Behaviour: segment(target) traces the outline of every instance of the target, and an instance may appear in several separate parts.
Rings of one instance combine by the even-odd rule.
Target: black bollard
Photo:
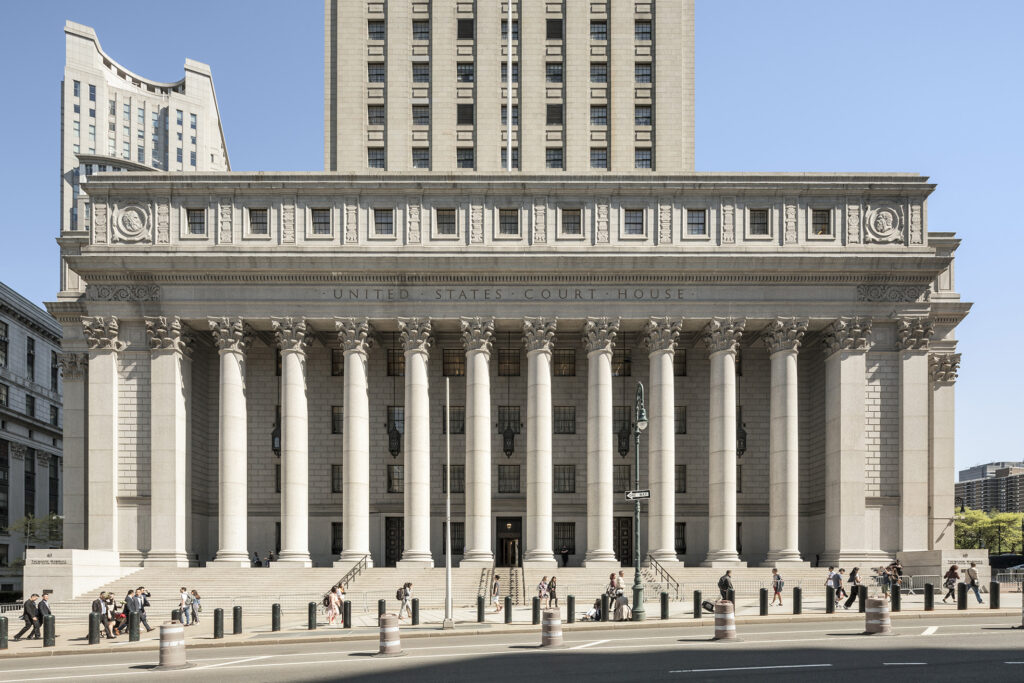
[[[536,625],[540,624],[540,601],[539,597],[534,596],[532,599],[532,624]]]
[[[825,606],[827,614],[833,614],[835,610],[835,590],[833,586],[829,585],[826,586],[825,597],[826,604]]]
[[[177,609],[172,610],[171,615],[171,621],[175,623],[182,623],[182,615],[181,610],[176,608]]]
[[[0,650],[4,650],[8,649],[8,630],[9,626],[7,617],[0,616]]]
[[[413,598],[411,602],[411,625],[419,625],[420,621],[419,602],[419,598]]]
[[[995,581],[990,581],[990,599],[989,601],[990,609],[1000,609],[1000,584]]]
[[[957,610],[967,610],[967,584],[960,582],[957,586]]]
[[[761,588],[759,594],[759,611],[761,616],[766,616],[768,613],[768,590],[765,588]]]
[[[88,643],[91,645],[99,644],[100,636],[100,612],[91,612],[89,616],[88,639]]]
[[[128,617],[129,642],[138,642],[140,639],[139,631],[140,617],[138,612],[129,612]]]
[[[567,596],[567,623],[575,623],[575,597],[572,593]]]
[[[378,617],[383,616],[386,612],[386,599],[378,599]]]
[[[698,619],[702,617],[702,596],[701,591],[695,590],[693,593],[693,618]]]
[[[233,606],[233,635],[241,635],[243,631],[242,614],[242,606]]]
[[[607,592],[601,596],[601,607],[600,618],[602,622],[607,622],[609,619],[609,614],[610,600]]]
[[[485,603],[484,596],[478,594],[477,599],[477,622],[482,624],[485,620]]]
[[[727,593],[726,599],[734,605],[734,612],[735,610],[736,601],[735,594],[735,590],[729,589]]]
[[[504,599],[504,624],[512,624],[512,601],[510,596],[506,595]]]
[[[351,602],[346,600],[343,604],[343,628],[348,629],[352,629]]]
[[[307,627],[308,630],[316,630],[317,624],[317,606],[316,602],[308,602]]]
[[[669,594],[666,592],[661,592],[660,596],[661,602],[660,604],[661,608],[661,620],[669,620]]]
[[[868,596],[868,586],[861,584],[863,585],[858,586],[858,613],[866,613],[866,603]]]
[[[934,588],[932,584],[926,583],[924,587],[924,611],[934,611]]]
[[[54,615],[50,614],[44,617],[43,622],[43,647],[51,647],[55,646],[55,619]]]
[[[793,588],[792,604],[793,608],[793,614],[796,615],[802,614],[802,590],[799,586]]]
[[[281,631],[281,607],[279,603],[274,603],[272,606],[272,614],[271,625],[272,631]]]
[[[214,639],[222,639],[224,636],[224,611],[221,607],[214,610],[214,631],[213,635]]]

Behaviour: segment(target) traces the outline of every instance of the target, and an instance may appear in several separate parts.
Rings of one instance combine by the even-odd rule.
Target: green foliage
[[[49,545],[53,544],[60,545],[63,535],[63,517],[52,513],[42,518],[37,518],[32,515],[26,516],[8,526],[8,533],[20,535],[26,545]]]
[[[1022,547],[1022,521],[1024,513],[987,513],[980,510],[968,509],[959,515],[955,527],[956,547],[961,549],[986,548],[993,552],[1011,552]]]

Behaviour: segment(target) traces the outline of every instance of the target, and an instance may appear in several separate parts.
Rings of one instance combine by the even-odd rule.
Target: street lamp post
[[[645,619],[643,588],[640,575],[640,530],[639,525],[641,500],[637,496],[634,500],[634,567],[633,600],[632,621],[641,621]],[[642,383],[638,381],[637,386],[634,412],[636,420],[633,426],[635,461],[635,492],[640,490],[640,434],[646,430],[648,423],[644,402],[644,391]]]

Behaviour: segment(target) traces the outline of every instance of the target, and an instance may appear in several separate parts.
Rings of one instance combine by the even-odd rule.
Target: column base
[[[741,560],[735,551],[717,551],[708,554],[700,566],[716,568],[720,567],[725,568],[731,568],[746,567],[747,563]]]
[[[873,550],[844,550],[823,553],[818,562],[819,567],[833,566],[838,567],[846,567],[858,565],[863,569],[867,567],[887,565],[895,559],[890,555],[881,551]]]
[[[534,559],[524,559],[522,562],[523,569],[553,569],[558,567],[559,565],[553,556],[545,558],[540,556]]]
[[[769,568],[776,567],[792,567],[796,568],[803,567],[810,567],[810,561],[804,561],[798,552],[794,551],[779,551],[775,552],[769,552],[765,560],[757,566]]]
[[[183,552],[167,551],[150,551],[143,561],[143,566],[161,566],[184,567],[189,567],[190,563],[187,554]]]
[[[241,568],[248,567],[253,567],[251,559],[235,559],[233,558],[229,559],[227,558],[223,559],[217,558],[208,563],[208,566],[221,567]]]
[[[583,561],[584,568],[597,567],[611,567],[620,568],[622,565],[611,550],[588,550]]]
[[[475,567],[488,568],[494,565],[493,555],[489,552],[479,553],[474,552],[472,553],[467,553],[459,563],[458,567]]]
[[[648,553],[654,560],[663,565],[670,564],[676,567],[681,566],[683,563],[678,558],[674,550],[655,550]]]
[[[279,567],[282,568],[293,568],[300,567],[309,568],[313,566],[311,559],[308,553],[296,552],[282,552],[276,561],[270,563],[271,568]]]
[[[243,551],[218,551],[214,559],[209,564],[216,566],[233,567],[239,567],[252,566],[252,562],[251,555]]]
[[[372,556],[369,552],[355,551],[348,552],[344,550],[339,557],[332,564],[333,567],[350,567],[366,558],[366,568],[373,568]]]
[[[434,568],[434,564],[432,558],[425,559],[403,559],[396,562],[396,569],[402,569]]]

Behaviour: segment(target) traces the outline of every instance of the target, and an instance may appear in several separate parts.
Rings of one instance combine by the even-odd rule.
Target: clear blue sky
[[[958,388],[958,467],[996,459],[1024,459],[1018,444],[1017,408],[1024,324],[1007,287],[1021,266],[1022,238],[1024,69],[1020,28],[1024,23],[1024,1],[942,0],[697,0],[697,169],[704,171],[911,171],[929,175],[939,186],[929,204],[929,229],[957,232],[964,241],[957,258],[957,284],[965,299],[976,305],[959,332],[964,357]],[[322,2],[318,0],[178,1],[171,4],[135,0],[6,2],[0,27],[0,62],[4,69],[0,128],[6,135],[0,146],[0,279],[37,303],[53,298],[58,283],[57,262],[59,85],[64,61],[63,22],[70,19],[95,27],[105,51],[137,73],[163,82],[180,79],[185,56],[211,64],[234,170],[320,170],[322,166]],[[267,82],[287,84],[275,92],[266,90]]]

